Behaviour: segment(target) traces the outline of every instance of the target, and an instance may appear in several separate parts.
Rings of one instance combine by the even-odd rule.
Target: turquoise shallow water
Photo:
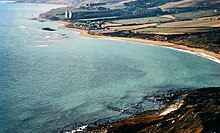
[[[160,104],[145,101],[143,97],[165,92],[172,89],[208,87],[220,86],[220,65],[214,62],[191,54],[156,46],[145,45],[123,41],[117,41],[106,39],[96,39],[78,36],[78,33],[59,29],[55,32],[50,32],[42,31],[41,28],[46,27],[57,28],[60,24],[49,22],[40,22],[29,19],[57,6],[50,5],[30,4],[5,4],[1,2],[0,5],[0,100],[0,132],[56,132],[65,129],[71,129],[72,127],[87,124],[99,120],[113,120],[125,117],[129,117],[133,112],[149,109],[158,108]]]

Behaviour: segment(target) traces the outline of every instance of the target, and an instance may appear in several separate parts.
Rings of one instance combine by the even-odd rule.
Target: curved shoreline
[[[71,28],[65,27],[65,26],[70,23],[64,21],[60,21],[57,23],[63,24],[57,28],[66,30],[70,30],[72,31],[79,32],[80,37],[81,36],[95,38],[100,38],[107,39],[118,40],[134,42],[141,43],[145,45],[149,45],[160,46],[176,50],[189,53],[195,55],[199,56],[217,63],[220,64],[220,54],[219,54],[204,50],[204,49],[195,48],[191,48],[186,46],[172,43],[160,41],[147,40],[143,39],[134,38],[130,38],[116,37],[106,36],[90,35],[87,30],[83,30],[75,28]]]

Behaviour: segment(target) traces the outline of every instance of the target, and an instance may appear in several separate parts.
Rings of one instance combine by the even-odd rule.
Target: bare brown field
[[[174,16],[170,15],[164,15],[160,17],[164,18],[171,19],[175,20],[176,18]]]
[[[205,17],[197,18],[192,20],[220,20],[220,15],[216,15],[218,16]]]
[[[105,23],[104,26],[111,27],[123,26],[122,25],[122,24],[109,23]]]
[[[171,2],[158,7],[162,8],[161,9],[165,10],[176,7],[187,7],[191,5],[192,5],[192,4],[194,0],[184,0],[176,2]]]
[[[210,27],[217,27],[215,28],[220,27],[220,24],[215,24],[217,25],[213,25]]]

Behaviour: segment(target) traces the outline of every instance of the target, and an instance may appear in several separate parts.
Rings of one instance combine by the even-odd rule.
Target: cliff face
[[[138,132],[140,133],[151,132],[155,133],[160,132],[177,132],[198,133],[203,132],[207,133],[220,132],[220,126],[219,128],[220,118],[220,88],[212,88],[200,89],[192,91],[184,91],[180,93],[184,97],[183,99],[184,103],[180,108],[166,115],[158,115],[158,112],[153,115],[144,116],[132,118],[127,119],[116,122],[106,127],[92,132],[97,132],[120,133],[129,133],[127,132],[134,133]]]

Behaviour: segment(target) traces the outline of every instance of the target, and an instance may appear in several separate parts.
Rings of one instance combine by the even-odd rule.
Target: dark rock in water
[[[47,22],[44,20],[39,20],[39,22]]]
[[[55,31],[57,30],[47,27],[43,28],[42,29],[42,30],[49,31]]]
[[[37,18],[31,18],[31,20],[37,20]]]
[[[178,91],[169,93],[160,95],[152,96],[148,97],[150,96],[143,97],[145,98],[142,99],[154,102],[158,102],[163,104],[166,105],[171,103],[175,100],[183,98],[182,97],[183,93],[182,91],[184,91],[186,93],[186,89],[185,91],[183,90],[181,91],[181,90]]]

